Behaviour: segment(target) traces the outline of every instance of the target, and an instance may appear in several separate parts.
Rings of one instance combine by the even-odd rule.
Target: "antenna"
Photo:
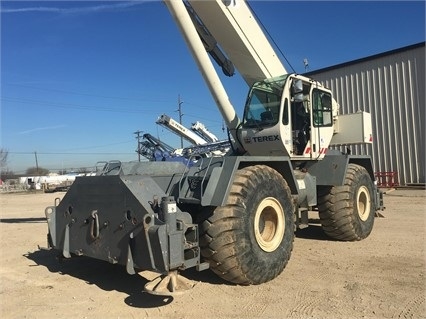
[[[304,63],[305,71],[305,72],[308,71],[309,67],[309,63],[307,58],[304,58],[303,63]]]

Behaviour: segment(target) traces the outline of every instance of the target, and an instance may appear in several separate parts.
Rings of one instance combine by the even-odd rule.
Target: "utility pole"
[[[135,132],[132,134],[136,134],[137,144],[138,160],[139,163],[141,161],[140,152],[140,139],[141,135],[140,134],[144,132],[139,130]]]
[[[39,175],[39,171],[38,162],[37,153],[35,150],[34,154],[35,154],[36,167],[36,171],[37,175]]]
[[[182,124],[182,119],[183,115],[181,106],[183,103],[183,101],[181,101],[180,96],[179,94],[178,96],[178,108],[177,112],[179,113],[179,123]],[[181,135],[181,148],[183,148],[183,138]]]

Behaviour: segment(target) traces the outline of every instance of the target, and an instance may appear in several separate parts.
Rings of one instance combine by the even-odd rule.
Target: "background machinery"
[[[137,152],[146,158],[151,161],[163,161],[167,158],[171,157],[171,156],[175,151],[175,149],[167,144],[148,133],[143,135],[143,141],[139,144]]]
[[[238,284],[260,284],[273,279],[282,272],[291,256],[295,229],[308,226],[308,211],[317,209],[324,232],[335,240],[354,241],[366,238],[372,230],[375,212],[382,207],[382,198],[374,183],[373,167],[369,156],[347,154],[331,149],[331,145],[372,142],[370,115],[364,112],[342,116],[330,90],[314,80],[297,74],[288,74],[272,48],[245,1],[164,0],[166,5],[179,28],[214,98],[232,137],[229,142],[232,149],[227,155],[201,158],[190,165],[174,162],[115,163],[107,166],[96,176],[78,178],[59,204],[46,208],[49,246],[62,251],[63,256],[82,255],[123,265],[131,275],[140,270],[152,270],[161,274],[157,279],[147,284],[145,290],[155,294],[173,294],[188,287],[188,283],[177,273],[192,266],[199,270],[210,269],[225,280]],[[231,75],[235,67],[250,87],[242,119],[237,116],[207,52],[219,63],[227,75]]]
[[[148,133],[143,135],[143,140],[138,147],[137,152],[146,158],[151,161],[178,161],[192,165],[191,162],[199,160],[198,158],[224,155],[230,150],[230,142],[227,140],[221,141],[212,133],[208,131],[204,125],[198,121],[192,124],[191,131],[167,115],[163,114],[158,119],[156,123],[166,128],[180,137],[181,137],[194,145],[183,148],[174,148],[157,138]]]
[[[191,127],[191,129],[201,137],[211,143],[218,142],[219,140],[216,136],[207,129],[204,124],[198,121],[194,123],[193,123]]]
[[[181,137],[190,143],[194,145],[201,145],[209,143],[207,140],[198,134],[193,131],[188,129],[184,126],[166,114],[162,114],[157,120],[156,123],[172,132]]]

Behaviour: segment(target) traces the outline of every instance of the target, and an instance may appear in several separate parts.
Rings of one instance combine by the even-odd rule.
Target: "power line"
[[[63,150],[51,152],[46,153],[48,154],[87,154],[85,153],[73,153],[73,151],[80,150],[91,149],[104,147],[116,145],[131,143],[133,143],[133,141],[129,140],[125,141],[124,141],[106,144],[94,146],[81,147],[77,148],[72,148],[67,150]],[[13,152],[8,151],[8,153],[15,154],[27,154],[30,153],[26,151],[18,152]],[[105,154],[101,152],[102,153],[86,153],[89,154]],[[46,154],[42,152],[43,153],[38,152],[38,154]],[[32,155],[35,152],[31,152]],[[118,153],[112,153],[115,154],[120,154]]]
[[[0,100],[9,102],[22,103],[32,105],[37,105],[53,107],[57,108],[74,109],[83,110],[106,111],[110,112],[131,113],[151,113],[156,111],[158,109],[127,109],[120,107],[110,108],[112,107],[102,107],[90,105],[84,105],[68,103],[58,102],[54,102],[39,100],[24,98],[11,97],[7,97],[3,96]]]
[[[247,4],[248,6],[254,15],[257,21],[261,26],[264,33],[265,32],[268,36],[269,38],[275,46],[279,52],[283,57],[287,63],[294,73],[296,73],[295,69],[293,67],[290,62],[284,54],[281,49],[275,41],[267,29],[261,21],[254,10],[252,8],[248,2]]]
[[[26,85],[9,83],[5,83],[4,85],[5,85],[28,88],[32,89],[45,91],[52,92],[62,93],[75,95],[88,96],[101,98],[121,100],[136,101],[154,103],[167,103],[170,101],[162,100],[164,101],[158,100],[154,100],[138,98],[121,97],[113,96],[108,96],[96,94],[88,93],[77,92],[73,91],[63,90],[48,88],[43,88]]]
[[[58,150],[61,151],[65,151],[69,152],[72,151],[81,150],[97,148],[105,147],[109,146],[118,145],[124,144],[133,143],[133,141],[129,140],[125,141],[106,144],[94,146],[90,146],[74,148],[69,149],[65,150]]]
[[[76,152],[35,152],[39,155],[132,155],[135,153],[113,152]],[[28,155],[32,155],[35,153],[34,151],[30,152],[22,151],[24,152],[13,152],[10,151],[7,153],[11,154]]]

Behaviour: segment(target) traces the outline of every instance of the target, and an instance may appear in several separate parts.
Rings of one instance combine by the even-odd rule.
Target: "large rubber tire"
[[[346,172],[345,181],[343,186],[327,187],[321,187],[318,191],[318,205],[319,215],[323,230],[329,237],[344,241],[357,241],[366,238],[371,232],[374,224],[375,206],[373,189],[373,183],[370,176],[365,168],[356,164],[349,164]]]
[[[294,235],[294,206],[290,190],[284,178],[275,170],[265,165],[257,165],[244,168],[237,171],[225,206],[217,207],[209,217],[202,222],[201,238],[200,243],[203,257],[209,261],[211,270],[222,278],[230,282],[244,285],[264,283],[277,277],[284,269],[290,257],[293,245]]]

